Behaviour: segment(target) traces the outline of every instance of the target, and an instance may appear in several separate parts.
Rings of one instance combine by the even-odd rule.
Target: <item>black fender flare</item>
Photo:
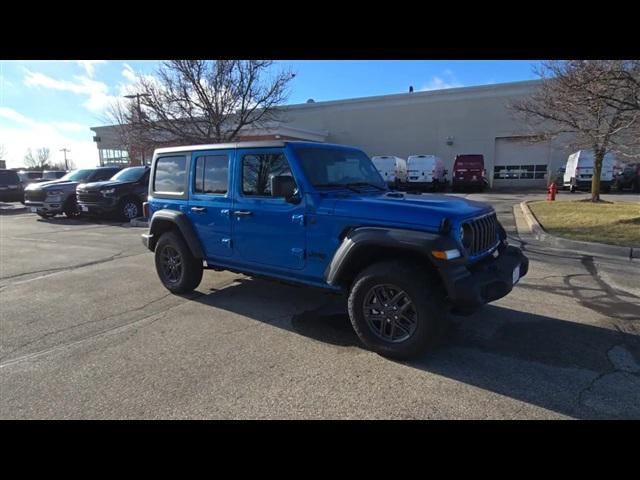
[[[431,255],[432,249],[445,250],[458,248],[456,242],[450,237],[437,233],[381,227],[359,227],[348,232],[331,260],[324,273],[325,281],[330,285],[339,285],[342,279],[348,273],[350,261],[363,249],[373,247],[380,247],[406,251],[419,254],[428,258],[434,266],[438,267],[440,262]]]
[[[167,224],[174,224],[183,237],[188,246],[195,257],[200,259],[204,258],[203,250],[200,242],[191,223],[185,213],[177,211],[165,209],[161,209],[154,213],[149,223],[149,230],[146,243],[148,248],[153,251],[160,235],[167,230]]]

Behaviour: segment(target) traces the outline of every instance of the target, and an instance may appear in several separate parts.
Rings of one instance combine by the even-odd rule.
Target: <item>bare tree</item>
[[[30,148],[28,149],[26,154],[24,158],[25,165],[30,168],[41,170],[48,168],[49,166],[50,149],[46,147],[41,147],[43,148],[38,148],[34,154]]]
[[[48,166],[53,170],[67,170],[67,166],[68,164],[68,169],[69,171],[75,169],[75,164],[73,160],[71,159],[67,159],[66,165],[64,160],[52,163]]]
[[[0,160],[5,160],[5,156],[7,155],[7,150],[4,144],[0,144]]]
[[[633,62],[599,60],[595,61],[545,61],[537,72],[543,81],[539,89],[528,98],[509,104],[511,108],[528,122],[538,138],[546,140],[562,134],[569,134],[573,137],[571,143],[574,148],[589,149],[593,151],[595,160],[591,191],[592,202],[599,201],[600,179],[604,156],[609,152],[629,152],[640,145],[637,133],[640,122],[640,111],[629,107],[635,102],[633,90],[629,88],[620,88],[623,76],[627,75]]]
[[[295,75],[287,71],[271,72],[272,61],[244,60],[170,60],[162,63],[153,77],[140,77],[134,88],[139,95],[136,102],[119,103],[112,106],[108,114],[117,126],[124,145],[129,149],[134,146],[145,149],[168,144],[213,143],[228,142],[237,138],[242,129],[252,126],[258,127],[276,118],[279,106],[286,100],[288,94],[287,85]]]

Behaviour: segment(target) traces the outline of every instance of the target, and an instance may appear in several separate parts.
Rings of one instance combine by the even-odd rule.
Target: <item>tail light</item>
[[[143,216],[148,219],[150,215],[150,207],[149,202],[144,202],[143,205]]]

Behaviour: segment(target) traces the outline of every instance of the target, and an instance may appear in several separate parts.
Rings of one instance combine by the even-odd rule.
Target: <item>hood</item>
[[[401,223],[424,226],[430,229],[438,229],[443,218],[447,217],[454,225],[463,220],[476,217],[493,211],[493,208],[489,205],[455,196],[430,194],[419,195],[402,193],[393,194],[385,193],[369,195],[360,195],[356,194],[342,197],[334,198],[333,214],[348,217],[352,217],[389,223]]]
[[[46,190],[55,188],[68,189],[75,189],[79,182],[66,181],[55,180],[49,181],[30,184],[24,190],[40,190],[44,189]]]
[[[85,183],[78,185],[78,189],[85,191],[97,191],[101,189],[112,187],[116,187],[128,184],[134,183],[136,182],[124,182],[120,181],[106,180],[107,181],[93,182],[89,183]]]

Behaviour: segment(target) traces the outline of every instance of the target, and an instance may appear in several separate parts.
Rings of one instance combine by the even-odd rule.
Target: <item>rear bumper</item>
[[[459,310],[470,312],[485,304],[506,296],[513,289],[514,269],[519,268],[516,282],[528,273],[529,262],[520,249],[514,246],[506,246],[496,259],[491,256],[469,267],[464,265],[443,266],[439,270],[447,291],[450,303]]]

